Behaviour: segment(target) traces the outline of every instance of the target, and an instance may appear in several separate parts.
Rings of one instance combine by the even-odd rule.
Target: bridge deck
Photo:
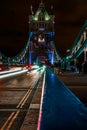
[[[65,86],[48,68],[46,71],[46,79],[44,95],[42,108],[42,112],[41,125],[40,130],[86,130],[87,128],[87,109],[83,103]]]

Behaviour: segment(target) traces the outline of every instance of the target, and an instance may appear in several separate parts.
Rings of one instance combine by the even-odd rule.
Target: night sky
[[[29,24],[28,25],[29,18],[29,14],[31,14],[30,9],[31,4],[33,7],[34,12],[36,11],[40,2],[40,0],[0,0],[0,51],[6,55],[9,56],[14,56],[21,51],[27,42],[28,38]],[[63,56],[68,48],[69,50],[75,40],[82,26],[87,18],[87,0],[44,0],[45,6],[48,12],[52,11],[51,10],[51,6],[52,4],[54,8],[53,11],[55,15],[55,39],[57,51],[58,49]]]

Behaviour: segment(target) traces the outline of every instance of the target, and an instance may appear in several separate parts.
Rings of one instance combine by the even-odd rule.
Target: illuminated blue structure
[[[31,7],[31,15],[29,17],[29,32],[32,32],[32,36],[30,40],[29,49],[29,64],[30,64],[36,61],[36,62],[41,60],[39,60],[39,58],[44,57],[45,57],[44,60],[46,59],[47,60],[51,63],[49,64],[54,64],[54,44],[53,46],[54,42],[54,15],[49,15],[45,8],[44,4],[41,0],[41,4],[40,2],[39,7],[36,12],[35,14],[32,9]],[[43,62],[42,60],[41,62]]]
[[[69,64],[73,62],[74,65],[76,66],[77,63],[79,63],[79,58],[82,54],[84,58],[82,62],[85,62],[83,63],[87,62],[87,20],[86,20],[81,29],[79,33],[72,46],[70,50],[68,50],[68,53],[65,58],[65,62],[66,62],[68,66],[68,62]]]
[[[32,64],[32,52],[29,52],[29,63]]]
[[[61,56],[57,51],[55,46],[55,42],[54,35],[55,35],[54,28],[54,14],[49,14],[46,10],[44,3],[41,1],[37,10],[35,13],[33,11],[31,6],[31,15],[29,15],[29,37],[27,43],[26,43],[24,48],[15,56],[11,58],[12,57],[7,57],[2,54],[0,55],[2,56],[4,61],[6,61],[6,64],[11,65],[22,65],[24,66],[28,64],[33,64],[33,62],[36,62],[37,65],[41,58],[41,57],[45,57],[43,59],[47,61],[48,60],[52,66],[54,63],[55,62],[59,62],[57,61],[61,60],[63,70],[65,67],[63,66],[66,66],[66,68],[70,67],[70,65],[75,65],[75,67],[77,63],[80,63],[80,62],[78,62],[81,55],[85,55],[83,56],[84,58],[82,62],[81,60],[81,64],[84,62],[87,62],[87,20],[86,20],[81,29],[74,43],[70,49],[68,49],[68,52],[66,56],[64,57]],[[41,62],[45,62],[43,61],[41,60]],[[51,10],[50,12],[52,12]]]
[[[6,57],[6,60],[10,59],[10,62],[8,64],[10,63],[10,65],[21,65],[26,66],[28,64],[32,64],[34,63],[39,64],[40,62],[45,63],[45,61],[47,61],[51,64],[49,65],[53,65],[55,60],[61,59],[60,58],[60,56],[56,50],[54,42],[54,34],[55,36],[54,27],[54,15],[52,14],[49,15],[49,14],[46,10],[44,3],[41,1],[37,10],[35,14],[33,11],[31,6],[31,15],[29,15],[29,37],[27,43],[26,42],[25,46],[18,54],[11,58],[10,57]],[[51,10],[50,13],[52,10],[51,8]],[[4,57],[5,59],[5,56]],[[42,58],[43,57],[45,58]]]
[[[45,83],[43,99],[41,113],[40,125],[40,129],[38,130],[86,130],[87,128],[87,108],[79,99],[79,98],[74,95],[64,84],[64,83],[59,80],[51,70],[47,68],[46,71]]]

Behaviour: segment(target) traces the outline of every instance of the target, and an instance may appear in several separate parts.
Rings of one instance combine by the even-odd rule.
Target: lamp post
[[[87,47],[84,47],[84,62],[86,61],[87,55],[86,57]]]
[[[83,36],[85,42],[86,39],[86,31],[84,31]]]
[[[65,67],[66,66],[65,68],[70,69],[70,61],[69,60],[70,56],[69,52],[70,54],[70,49],[67,49],[66,51],[67,55],[65,65],[66,63]]]

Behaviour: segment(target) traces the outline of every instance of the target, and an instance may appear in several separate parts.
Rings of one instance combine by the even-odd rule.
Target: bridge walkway
[[[87,109],[85,105],[79,100],[80,99],[73,94],[68,87],[55,76],[53,72],[48,69],[46,71],[46,75],[44,93],[42,108],[42,114],[41,121],[40,130],[86,130],[87,128]]]

